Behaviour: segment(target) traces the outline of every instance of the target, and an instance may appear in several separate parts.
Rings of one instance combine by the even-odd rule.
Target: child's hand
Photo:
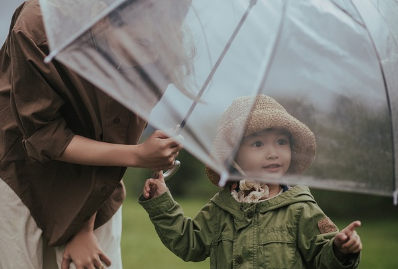
[[[95,235],[93,231],[84,230],[79,232],[66,244],[61,266],[62,269],[68,269],[72,261],[77,269],[92,268],[104,268],[111,265],[111,261],[105,254],[102,250]]]
[[[165,183],[164,177],[162,171],[160,171],[157,179],[151,178],[146,180],[143,191],[143,194],[146,199],[155,198],[166,192],[167,192],[168,189]]]
[[[357,227],[361,226],[361,222],[359,221],[354,221],[345,228],[342,230],[335,236],[333,241],[334,243],[335,254],[339,260],[343,260],[346,256],[347,255],[351,253],[359,253],[362,249],[362,245],[361,240],[359,236],[355,230]]]

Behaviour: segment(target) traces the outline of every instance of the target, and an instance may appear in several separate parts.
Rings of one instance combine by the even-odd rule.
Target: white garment
[[[62,256],[65,246],[57,247],[49,247],[42,234],[42,230],[38,228],[28,209],[22,202],[12,189],[0,178],[0,210],[1,214],[0,221],[0,269],[17,269],[21,268],[44,269],[61,269]],[[110,269],[122,269],[122,265],[120,244],[122,227],[122,209],[120,208],[112,218],[106,223],[94,231],[97,238],[102,249],[112,262]],[[73,262],[69,269],[75,269]]]

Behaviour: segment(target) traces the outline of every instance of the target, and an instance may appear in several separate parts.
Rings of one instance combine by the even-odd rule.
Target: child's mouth
[[[281,166],[280,164],[271,164],[264,167],[265,168],[267,169],[268,168],[277,168]]]
[[[271,164],[270,164],[263,167],[265,169],[268,171],[275,171],[279,170],[279,169],[281,166],[281,164],[275,163]]]

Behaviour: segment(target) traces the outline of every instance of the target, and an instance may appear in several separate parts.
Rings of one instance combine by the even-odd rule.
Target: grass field
[[[175,256],[165,247],[161,243],[146,213],[138,204],[135,199],[130,198],[125,201],[123,208],[123,227],[122,250],[124,269],[146,268],[147,269],[179,269],[186,268],[190,269],[209,268],[209,260],[198,263],[188,263],[184,262]],[[358,269],[398,269],[398,217],[387,216],[388,211],[385,218],[365,219],[362,220],[362,226],[358,230],[363,243],[362,261]],[[207,201],[201,200],[181,200],[180,203],[183,206],[185,214],[193,217],[196,213]],[[344,227],[353,220],[338,219],[340,220],[332,219],[340,228]]]

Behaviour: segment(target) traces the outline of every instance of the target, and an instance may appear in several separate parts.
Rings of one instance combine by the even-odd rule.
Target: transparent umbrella
[[[183,135],[185,148],[201,161],[222,175],[221,185],[228,179],[238,179],[237,175],[231,174],[228,162],[210,157],[220,116],[235,98],[248,95],[265,94],[275,99],[285,107],[288,112],[306,124],[314,133],[317,140],[317,158],[304,175],[280,179],[291,184],[304,184],[319,188],[380,195],[397,197],[397,159],[398,143],[395,138],[398,131],[398,78],[394,73],[398,68],[398,2],[394,0],[279,0],[267,1],[245,0],[137,0],[133,1],[123,0],[40,0],[46,30],[51,50],[46,61],[56,60],[68,66],[159,129],[170,130],[179,124],[177,133]],[[243,129],[236,132],[236,145],[242,137]],[[237,148],[231,146],[229,159],[233,159]],[[249,104],[246,115],[250,112]]]

